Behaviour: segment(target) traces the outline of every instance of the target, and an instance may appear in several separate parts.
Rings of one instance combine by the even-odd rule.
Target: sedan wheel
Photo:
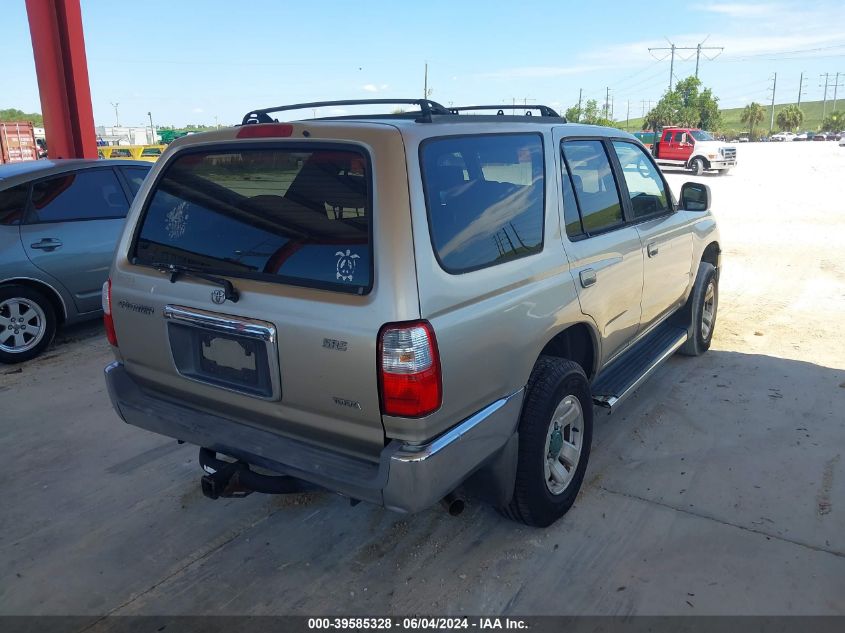
[[[37,356],[49,345],[55,333],[56,323],[55,312],[50,302],[42,293],[28,287],[16,286],[0,287],[0,362],[9,363],[21,362]]]
[[[0,302],[0,350],[8,353],[17,354],[28,351],[38,345],[44,337],[46,316],[40,306],[30,300],[20,297],[16,297]]]

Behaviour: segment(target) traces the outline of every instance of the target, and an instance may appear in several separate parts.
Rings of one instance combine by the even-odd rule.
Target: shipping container
[[[38,159],[38,147],[36,143],[33,124],[29,122],[0,122],[0,163],[14,163]]]

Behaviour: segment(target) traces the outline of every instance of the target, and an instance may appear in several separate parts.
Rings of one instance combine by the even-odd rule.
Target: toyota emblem
[[[211,300],[216,304],[223,304],[226,299],[226,292],[222,289],[216,289],[211,292]]]

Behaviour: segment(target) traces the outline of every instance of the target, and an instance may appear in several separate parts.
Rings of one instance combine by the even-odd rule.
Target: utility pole
[[[151,115],[151,112],[148,111],[148,116],[150,121],[151,135],[151,139],[150,144],[154,144],[153,145],[157,144],[156,134]]]
[[[656,51],[670,51],[670,68],[669,91],[672,90],[674,75],[674,62],[676,51],[688,50],[692,51],[696,51],[696,64],[695,77],[698,78],[700,61],[702,51],[709,50],[715,50],[719,52],[714,57],[710,58],[705,54],[705,58],[711,61],[723,51],[725,47],[709,47],[703,46],[704,42],[699,43],[694,47],[680,47],[669,41],[670,47],[658,47],[648,48],[649,52]]]
[[[798,96],[797,107],[800,108],[801,99],[804,91],[805,83],[804,74],[802,70],[800,78]]]
[[[110,102],[113,107],[115,111],[116,125],[116,127],[120,127],[118,111],[119,102]]]
[[[697,49],[696,56],[696,60],[695,77],[698,78],[699,70],[699,63],[701,52],[701,47],[702,45],[703,44],[699,43],[696,48]]]
[[[671,56],[670,69],[669,88],[670,93],[672,89],[674,72],[673,72],[675,52],[676,48],[673,42],[671,45]]]
[[[826,114],[826,105],[827,97],[828,83],[829,73],[824,73],[824,75],[820,75],[820,79],[822,76],[825,78],[824,89],[823,109],[822,122],[825,118]],[[821,87],[821,82],[818,86]]]
[[[625,131],[628,131],[630,116],[630,100],[627,101],[626,118],[626,124]]]
[[[606,98],[604,110],[605,114],[605,119],[608,119],[610,110],[609,111],[610,105],[610,89],[608,86],[606,89]]]
[[[834,113],[837,108],[837,90],[840,85],[839,83],[839,75],[844,73],[837,72],[836,75],[834,86],[833,109]]]
[[[429,96],[429,92],[427,80],[427,74],[428,66],[426,61],[425,65],[424,76],[424,93],[423,98],[427,100]]]
[[[578,121],[576,122],[580,122],[581,118],[582,97],[583,89],[579,88],[578,110],[577,108],[578,115]]]
[[[775,96],[776,89],[777,73],[774,73],[773,79],[773,84],[771,89],[772,93],[771,108],[770,131],[770,135],[772,134],[774,123]]]

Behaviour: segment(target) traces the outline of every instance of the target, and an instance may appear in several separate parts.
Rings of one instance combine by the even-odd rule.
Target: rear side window
[[[180,264],[223,274],[364,294],[372,287],[372,251],[370,233],[370,185],[369,162],[364,152],[345,148],[210,150],[183,154],[170,163],[155,184],[143,215],[134,248],[136,264]]]
[[[516,134],[440,138],[426,142],[420,149],[431,239],[437,257],[443,269],[452,274],[462,273],[502,263],[539,252],[543,245],[544,205],[544,164],[542,136],[534,134]]]
[[[562,142],[565,166],[571,179],[581,216],[583,231],[589,235],[607,230],[623,223],[623,217],[619,194],[608,157],[602,142],[593,140],[575,140]],[[569,220],[566,226],[569,230]]]
[[[126,179],[133,197],[136,196],[149,170],[147,169],[135,167],[118,167]]]
[[[61,222],[125,217],[128,210],[128,202],[116,175],[111,169],[98,169],[65,174],[34,183],[32,189],[31,201],[26,223]]]
[[[0,226],[5,225],[17,225],[22,223],[28,195],[29,187],[28,183],[9,188],[0,192]]]

